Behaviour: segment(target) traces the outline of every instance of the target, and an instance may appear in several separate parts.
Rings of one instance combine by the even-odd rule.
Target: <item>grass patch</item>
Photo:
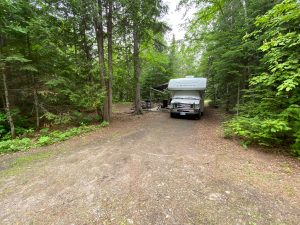
[[[13,162],[11,163],[9,168],[0,171],[0,177],[4,177],[18,174],[20,172],[26,167],[33,162],[36,162],[47,158],[54,154],[53,152],[38,152],[40,153],[36,153],[25,156],[22,156],[18,158]]]

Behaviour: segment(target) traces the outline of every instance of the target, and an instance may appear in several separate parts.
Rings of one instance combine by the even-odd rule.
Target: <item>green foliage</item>
[[[225,123],[226,134],[233,134],[242,138],[248,140],[248,144],[253,143],[258,143],[262,145],[268,146],[282,144],[284,141],[283,137],[285,133],[291,130],[286,121],[278,119],[267,119],[263,120],[258,117],[249,118],[245,117],[237,117]]]
[[[99,86],[95,85],[85,85],[82,89],[71,92],[70,92],[69,96],[71,101],[76,105],[79,107],[90,110],[93,109],[100,108],[103,104],[103,102],[105,98],[105,92],[102,90],[101,90]]]
[[[295,156],[300,157],[300,129],[297,130],[299,131],[296,131],[295,135],[294,133],[295,141],[293,145],[292,146],[292,150],[293,148],[292,152]]]
[[[169,66],[169,62],[167,44],[163,39],[161,34],[153,37],[154,40],[150,41],[142,46],[143,49],[145,49],[142,53],[141,57],[143,62],[142,85],[142,96],[145,100],[150,98],[150,88],[167,82],[174,75],[170,73]]]
[[[54,113],[47,112],[42,116],[52,123],[57,125],[64,124],[68,124],[72,119],[72,118],[69,113],[65,113],[58,115],[52,114]]]
[[[7,57],[3,59],[3,61],[8,62],[16,62],[25,63],[31,61],[25,58],[21,55],[19,54],[17,55],[12,55]]]
[[[207,94],[211,98],[214,105],[218,103],[228,111],[234,111],[239,110],[239,115],[225,123],[225,136],[239,136],[242,140],[242,144],[245,148],[251,143],[256,143],[267,146],[282,145],[291,146],[293,154],[298,155],[300,150],[299,146],[300,114],[299,106],[300,98],[300,34],[299,30],[300,18],[300,4],[297,0],[271,1],[266,0],[258,1],[254,0],[244,1],[235,0],[229,1],[204,1],[185,0],[181,2],[196,4],[199,9],[189,26],[189,32],[186,37],[193,51],[203,51],[199,70],[203,76],[207,76],[209,84]]]
[[[36,144],[38,145],[36,146],[41,146],[48,145],[53,143],[55,142],[52,142],[51,138],[48,136],[40,136],[42,137],[38,137],[40,138],[38,139]]]
[[[19,109],[21,113],[13,114],[10,120],[0,118],[0,138],[10,138],[10,128],[15,127],[17,136],[24,135],[27,129],[45,124],[56,125],[79,124],[88,124],[96,119],[101,121],[104,103],[107,98],[108,80],[108,35],[103,36],[104,48],[98,50],[100,21],[104,31],[108,31],[108,1],[83,0],[69,1],[45,1],[5,0],[0,2],[0,66],[1,74],[5,75],[7,90],[2,94],[8,97],[11,112],[15,108]],[[133,30],[137,35],[141,54],[145,62],[141,69],[148,78],[155,70],[157,79],[162,75],[166,81],[166,64],[168,64],[168,50],[163,35],[167,28],[158,18],[167,10],[162,0],[154,1],[150,0],[126,1],[110,1],[113,6],[112,18],[113,22],[112,37],[113,80],[112,85],[114,101],[133,101],[135,90],[134,85],[135,81],[133,73]],[[105,68],[104,82],[100,81],[100,67]],[[102,49],[104,56],[104,64],[98,60]],[[72,115],[77,111],[81,111],[83,115]],[[100,17],[99,10],[99,5],[103,8]],[[98,116],[88,116],[94,113]],[[148,48],[151,44],[153,48]]]
[[[43,159],[45,159],[51,156],[55,152],[43,151],[42,152],[32,153],[27,155],[17,157],[10,165],[9,168],[0,171],[0,177],[4,176],[13,175],[17,174],[23,170],[21,169],[27,168],[29,164],[35,161],[39,161]]]
[[[20,110],[18,109],[13,109],[12,108],[11,113],[14,119],[16,125],[15,130],[16,134],[19,135],[27,134],[33,131],[32,130],[30,127],[30,124],[26,116],[21,115]],[[5,140],[11,138],[9,125],[7,120],[7,116],[6,113],[1,113],[0,111],[0,138]]]
[[[100,125],[100,127],[107,127],[109,124],[109,122],[105,121],[103,121]]]
[[[291,131],[292,138],[294,143],[292,145],[292,152],[295,156],[299,157],[300,155],[300,105],[292,104],[294,105],[291,105],[285,110],[281,113],[281,116],[287,121],[289,121],[290,126],[292,130]]]
[[[49,128],[42,128],[40,131],[41,134],[47,134],[49,130]]]
[[[66,140],[71,138],[72,137],[82,134],[98,129],[99,127],[103,127],[107,124],[109,124],[105,121],[103,121],[101,125],[97,126],[97,125],[86,126],[84,125],[79,127],[75,127],[67,130],[65,131],[59,131],[57,130],[47,134],[39,137],[36,142],[35,145],[36,146],[43,146],[48,145]]]
[[[299,60],[300,50],[300,33],[298,27],[300,20],[300,8],[299,4],[292,0],[286,0],[275,6],[264,15],[257,18],[255,24],[258,28],[251,35],[246,36],[246,41],[251,42],[248,38],[252,36],[256,39],[264,37],[264,41],[258,49],[263,52],[262,62],[268,65],[263,72],[253,76],[250,80],[250,92],[245,92],[245,102],[241,107],[241,116],[235,118],[227,123],[227,128],[233,133],[250,141],[264,145],[271,145],[282,144],[291,145],[293,154],[299,156],[300,149],[299,142],[300,118],[300,109],[299,105],[300,95],[299,89],[300,71]]]
[[[106,121],[104,121],[99,125],[93,125],[87,126],[85,125],[78,127],[71,128],[65,131],[58,131],[58,130],[50,132],[48,128],[45,128],[40,131],[40,135],[39,137],[35,139],[25,138],[18,138],[11,140],[6,140],[0,141],[0,153],[6,153],[20,151],[24,151],[30,148],[35,147],[44,146],[48,145],[67,140],[75,136],[76,136],[96,130],[100,128],[108,126],[110,124]]]
[[[259,35],[263,36],[265,39],[262,45],[259,49],[264,53],[263,62],[268,65],[268,71],[260,74],[260,75],[253,77],[250,83],[252,85],[263,85],[269,87],[275,87],[277,90],[277,95],[280,95],[290,93],[300,85],[300,69],[299,65],[300,45],[300,33],[298,28],[300,21],[300,4],[294,0],[285,0],[266,13],[265,15],[258,17],[255,23],[260,30],[253,33],[256,37]]]
[[[2,138],[6,133],[10,132],[9,131],[9,127],[7,125],[7,118],[5,113],[0,113],[0,134]]]
[[[92,121],[94,120],[94,117],[92,116],[84,116],[81,120],[80,124],[83,125],[89,124],[93,122]]]
[[[189,42],[188,50],[196,53],[203,52],[198,66],[197,73],[208,78],[209,86],[208,84],[207,97],[213,98],[214,106],[220,99],[220,106],[224,107],[228,111],[234,110],[237,100],[237,90],[239,86],[242,89],[248,86],[248,78],[253,74],[257,73],[261,68],[259,65],[259,55],[256,50],[260,45],[260,40],[246,43],[242,39],[247,33],[251,33],[255,28],[250,22],[255,20],[256,16],[260,15],[270,9],[274,4],[267,0],[259,1],[252,0],[246,1],[245,10],[242,1],[237,0],[231,1],[191,1],[197,4],[199,9],[189,27],[189,31],[186,38]]]
[[[30,148],[31,144],[31,140],[28,138],[20,138],[22,139],[17,138],[16,139],[10,140],[8,140],[0,141],[0,153],[4,153],[20,151],[26,150]]]

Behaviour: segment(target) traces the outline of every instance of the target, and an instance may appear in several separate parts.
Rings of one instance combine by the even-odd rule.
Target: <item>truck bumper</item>
[[[201,115],[200,111],[193,111],[185,112],[171,111],[170,114],[171,117],[187,116],[189,116],[200,117]]]

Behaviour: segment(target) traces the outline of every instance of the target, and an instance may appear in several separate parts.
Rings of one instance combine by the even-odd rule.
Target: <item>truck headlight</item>
[[[200,105],[198,104],[194,104],[194,109],[199,109],[200,107]]]

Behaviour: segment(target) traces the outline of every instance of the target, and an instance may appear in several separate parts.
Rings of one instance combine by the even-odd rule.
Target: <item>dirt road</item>
[[[40,151],[54,153],[44,158],[27,164],[21,170],[2,177],[0,183],[0,224],[114,224],[118,225],[133,224],[141,225],[164,224],[180,225],[187,224],[250,224],[300,224],[300,175],[299,161],[276,153],[270,153],[254,148],[245,151],[237,142],[222,138],[220,134],[220,120],[216,110],[207,109],[204,117],[200,120],[171,119],[167,113],[148,113],[141,117],[128,116],[117,120],[109,127],[83,137],[78,137],[58,145]],[[5,158],[2,162],[10,160]]]

